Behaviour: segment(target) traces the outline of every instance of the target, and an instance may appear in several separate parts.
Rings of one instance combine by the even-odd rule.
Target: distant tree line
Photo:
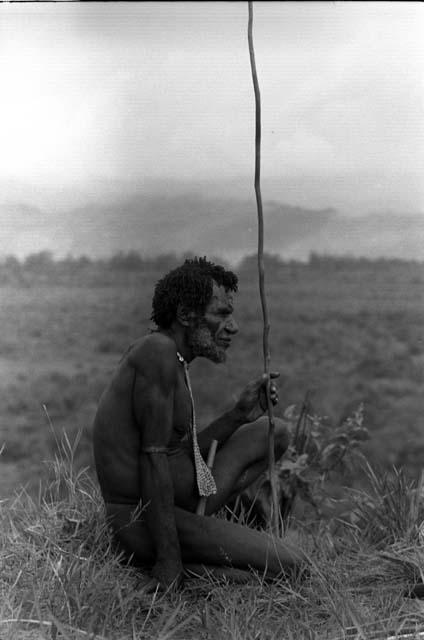
[[[143,256],[139,252],[132,250],[125,252],[121,251],[107,258],[92,258],[85,256],[68,256],[57,260],[50,251],[43,251],[31,254],[21,260],[11,254],[0,260],[0,284],[28,284],[34,281],[45,282],[69,282],[73,281],[96,284],[104,280],[120,278],[130,274],[158,274],[166,272],[181,263],[183,259],[194,257],[193,253],[178,255],[174,253],[163,254],[153,257]],[[266,273],[273,277],[284,271],[301,271],[339,273],[357,271],[389,272],[403,270],[413,278],[423,279],[424,275],[424,262],[408,261],[392,258],[384,258],[372,259],[363,257],[323,255],[311,252],[308,262],[293,260],[285,260],[277,254],[265,254],[264,258]],[[257,271],[257,255],[246,255],[234,269],[241,275],[252,274]],[[226,261],[219,257],[207,256],[213,261],[229,266]]]

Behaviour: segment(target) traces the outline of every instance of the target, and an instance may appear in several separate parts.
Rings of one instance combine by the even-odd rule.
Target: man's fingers
[[[270,390],[270,399],[272,404],[274,405],[278,404],[279,399],[278,394],[275,388]]]
[[[268,380],[272,380],[280,376],[280,372],[270,372],[269,374],[263,373],[260,379],[260,386],[265,387]],[[276,385],[272,382],[270,382],[269,390],[271,403],[274,405],[278,404],[278,394]],[[262,407],[262,402],[261,405]]]
[[[278,372],[272,372],[268,373],[263,373],[257,382],[261,385],[268,381],[270,379],[274,379],[280,377],[280,373]]]

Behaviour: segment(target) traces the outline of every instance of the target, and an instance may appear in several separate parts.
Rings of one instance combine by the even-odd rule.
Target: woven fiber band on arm
[[[181,354],[177,351],[177,359],[183,364],[185,380],[189,392],[191,403],[191,419],[188,431],[188,435],[193,447],[194,462],[195,466],[197,483],[199,495],[206,497],[213,494],[216,494],[217,490],[216,484],[212,474],[205,462],[201,454],[197,438],[197,429],[196,424],[194,402],[187,363]]]
[[[141,450],[142,453],[162,453],[166,454],[168,453],[168,449],[167,447],[159,446],[150,446],[146,447],[142,447]]]

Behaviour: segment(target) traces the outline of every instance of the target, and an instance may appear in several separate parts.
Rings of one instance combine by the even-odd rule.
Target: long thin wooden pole
[[[254,184],[256,199],[258,219],[258,261],[259,287],[263,318],[263,346],[264,370],[268,377],[268,382],[266,388],[266,395],[269,424],[268,445],[268,461],[272,501],[271,521],[270,525],[275,535],[279,535],[279,514],[275,472],[275,455],[274,450],[275,428],[272,403],[270,397],[270,362],[269,333],[270,327],[265,290],[264,247],[264,222],[260,180],[261,158],[261,105],[260,92],[256,68],[255,56],[253,40],[253,9],[252,2],[248,1],[248,42],[251,68],[255,99],[255,169]]]

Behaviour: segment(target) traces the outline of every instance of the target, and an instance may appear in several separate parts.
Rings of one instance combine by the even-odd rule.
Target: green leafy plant
[[[362,442],[369,439],[369,433],[364,424],[364,407],[362,402],[356,410],[336,426],[326,417],[320,416],[314,412],[307,394],[300,410],[294,405],[287,408],[284,415],[292,428],[292,441],[285,454],[278,464],[278,468],[282,497],[283,510],[282,514],[284,519],[288,518],[292,512],[295,500],[298,495],[314,507],[319,515],[322,516],[322,506],[329,498],[326,486],[332,475],[351,468],[355,460],[362,455],[360,449]]]
[[[342,473],[352,469],[358,458],[364,459],[359,446],[370,437],[364,423],[364,408],[361,403],[356,410],[337,425],[332,422],[328,418],[317,415],[313,410],[307,395],[300,409],[294,405],[287,408],[283,416],[292,435],[290,444],[282,458],[276,464],[278,501],[282,520],[286,524],[292,515],[295,503],[298,498],[312,507],[314,512],[319,518],[323,518],[328,506],[334,506],[341,501],[332,497],[331,493],[335,480],[339,480]],[[254,484],[243,493],[232,511],[238,517],[243,516],[243,520],[262,526],[269,522],[269,513],[271,508],[269,472],[265,472]]]

